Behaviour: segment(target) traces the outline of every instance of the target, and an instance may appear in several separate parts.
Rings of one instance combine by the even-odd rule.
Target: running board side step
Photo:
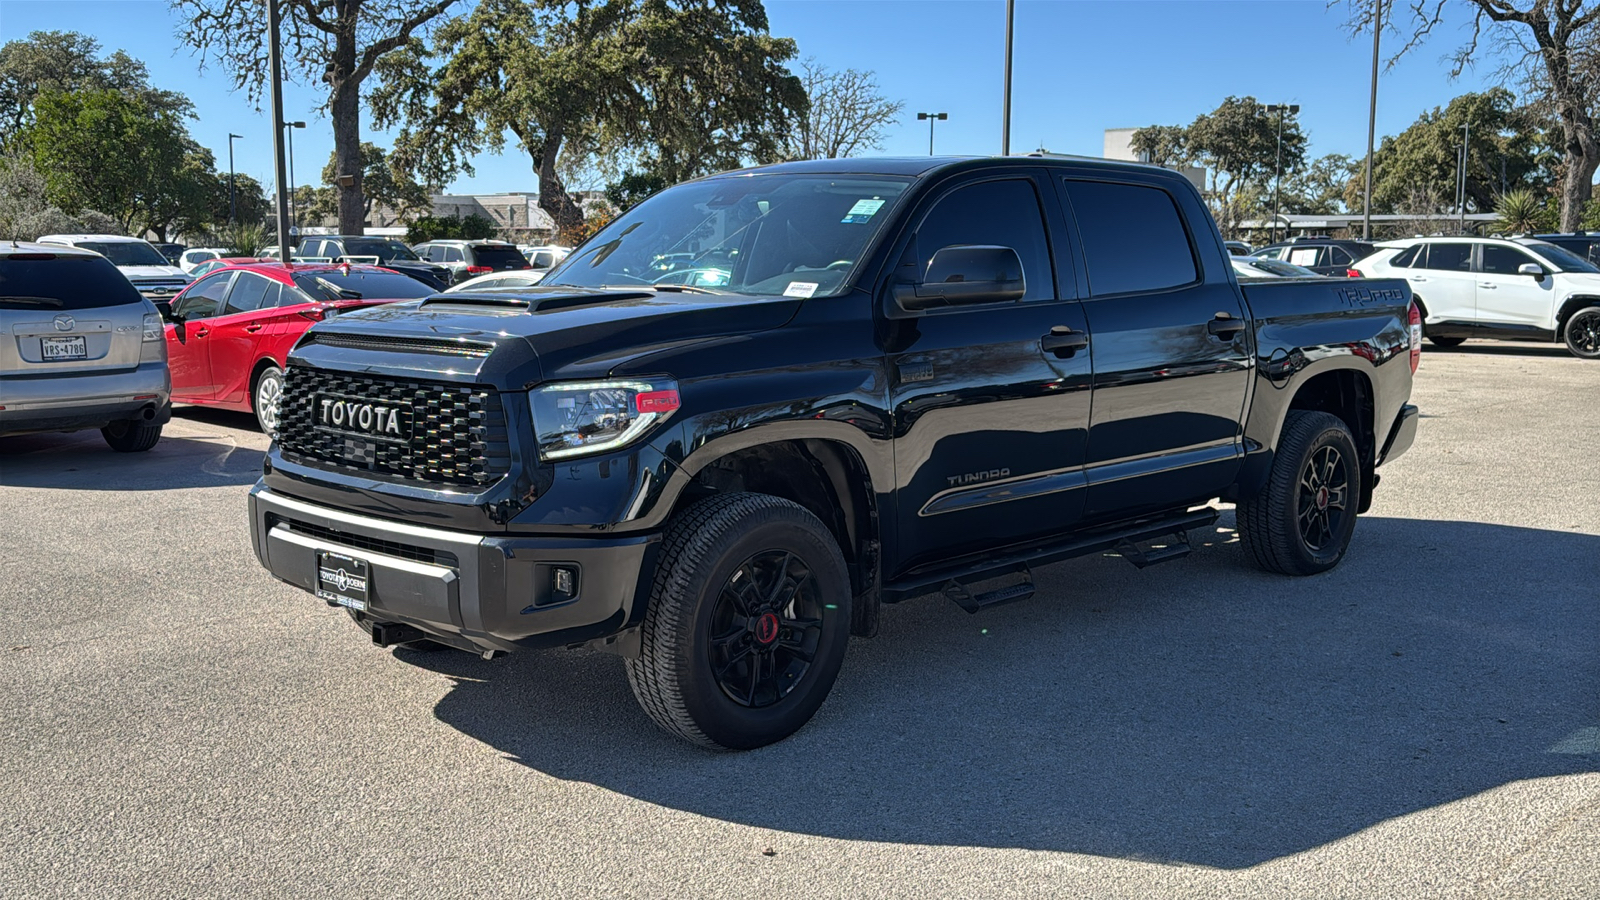
[[[1036,591],[1030,572],[1033,567],[1105,551],[1115,551],[1140,568],[1186,556],[1191,550],[1186,532],[1211,526],[1219,518],[1217,509],[1209,507],[1077,535],[1064,542],[1030,547],[958,565],[949,569],[917,572],[889,582],[882,587],[882,603],[892,603],[939,592],[969,612],[1029,597]],[[974,595],[970,585],[1010,575],[1020,575],[1023,581]],[[1145,550],[1138,545],[1170,537],[1163,548]]]

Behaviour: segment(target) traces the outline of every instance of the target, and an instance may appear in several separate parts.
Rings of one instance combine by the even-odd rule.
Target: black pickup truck
[[[249,500],[254,551],[273,575],[346,609],[378,645],[442,645],[489,656],[526,647],[589,646],[621,654],[638,701],[665,730],[712,749],[752,748],[784,738],[808,722],[834,684],[849,637],[874,635],[881,605],[939,592],[972,611],[1032,594],[1031,566],[1111,550],[1142,566],[1187,553],[1186,533],[1214,523],[1218,498],[1235,503],[1246,553],[1270,571],[1304,576],[1338,564],[1378,482],[1377,468],[1413,443],[1418,409],[1408,404],[1421,330],[1404,281],[1305,278],[1240,285],[1199,194],[1182,176],[1157,168],[1076,158],[812,160],[727,173],[670,188],[618,218],[528,290],[448,294],[346,314],[314,326],[289,356],[275,442]]]

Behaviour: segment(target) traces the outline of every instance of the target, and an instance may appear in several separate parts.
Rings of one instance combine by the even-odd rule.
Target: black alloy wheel
[[[1565,330],[1565,340],[1570,353],[1582,359],[1600,359],[1600,306],[1586,308],[1576,311],[1568,320]]]
[[[711,614],[711,636],[707,645],[714,679],[727,697],[742,706],[756,708],[771,706],[786,697],[803,679],[814,661],[822,633],[824,606],[819,584],[806,564],[789,551],[767,550],[754,555],[737,568],[722,589]]]
[[[1235,514],[1241,544],[1263,570],[1282,574],[1312,575],[1335,567],[1344,556],[1353,535],[1361,502],[1362,464],[1349,426],[1340,418],[1323,411],[1293,410],[1285,418],[1266,483],[1255,495],[1239,500]]]
[[[1350,498],[1350,475],[1348,463],[1335,446],[1326,445],[1315,451],[1305,465],[1300,478],[1297,516],[1301,537],[1309,549],[1317,553],[1329,546],[1341,532]]]

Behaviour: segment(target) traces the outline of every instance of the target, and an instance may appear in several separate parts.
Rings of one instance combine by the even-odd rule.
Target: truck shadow
[[[887,609],[880,637],[854,642],[839,683],[817,719],[789,741],[751,753],[717,755],[684,746],[656,730],[632,700],[619,658],[581,651],[522,654],[491,663],[456,653],[396,655],[452,676],[456,684],[435,708],[439,719],[543,774],[606,788],[653,804],[765,829],[854,840],[1055,850],[1230,868],[1245,867],[1317,847],[1383,822],[1521,780],[1600,769],[1593,747],[1569,737],[1600,723],[1600,593],[1600,536],[1461,522],[1364,518],[1349,559],[1332,573],[1300,580],[1263,575],[1250,566],[1232,533],[1230,512],[1189,559],[1140,572],[1113,558],[1084,559],[1039,571],[1040,597],[971,617],[942,600],[923,599]]]

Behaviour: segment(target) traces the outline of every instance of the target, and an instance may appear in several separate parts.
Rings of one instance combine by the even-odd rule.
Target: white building
[[[1149,163],[1148,155],[1134,152],[1130,145],[1135,128],[1115,128],[1104,130],[1103,157],[1107,159]],[[1205,191],[1206,170],[1202,167],[1185,166],[1173,168],[1183,174],[1198,189]]]

